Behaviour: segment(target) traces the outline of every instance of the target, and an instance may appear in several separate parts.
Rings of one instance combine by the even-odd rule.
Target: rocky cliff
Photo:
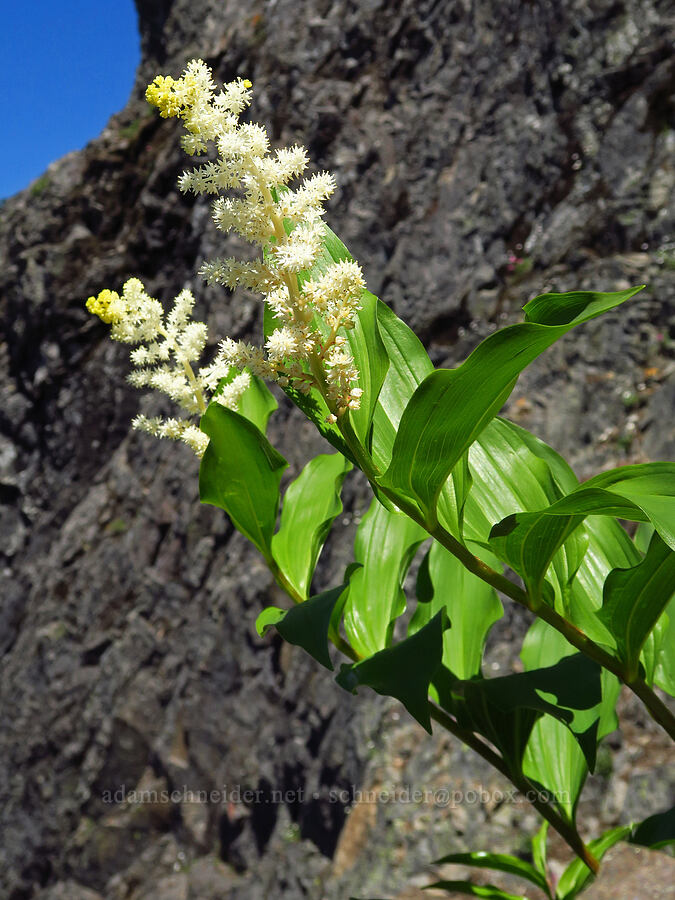
[[[217,0],[137,0],[143,57],[130,103],[84,151],[66,156],[0,210],[0,393],[0,655],[0,895],[15,900],[332,898],[390,892],[425,882],[428,861],[455,848],[514,850],[535,821],[520,805],[349,803],[353,790],[409,785],[430,789],[502,784],[480,763],[453,742],[428,737],[375,696],[349,697],[300,653],[254,635],[253,620],[274,590],[263,564],[217,511],[198,505],[195,460],[189,450],[128,432],[130,416],[155,404],[125,384],[126,353],[82,307],[87,295],[137,274],[155,296],[171,299],[183,286],[193,286],[213,334],[251,335],[261,327],[258,301],[202,286],[194,273],[202,260],[223,251],[206,203],[180,197],[174,185],[183,165],[176,124],[153,116],[142,99],[144,85],[159,71],[178,74],[189,57],[202,56],[224,81],[240,74],[255,82],[254,113],[277,143],[304,142],[315,165],[335,172],[339,185],[328,220],[363,265],[370,286],[420,333],[436,363],[452,365],[493,328],[517,317],[523,302],[545,289],[648,287],[635,301],[564,339],[523,376],[508,413],[570,457],[582,477],[608,464],[667,457],[672,451],[675,235],[675,102],[674,13],[669,0],[361,0]],[[590,785],[596,827],[662,808],[666,754],[658,736],[629,704],[623,732],[612,737],[616,763]],[[320,446],[310,427],[285,408],[276,418],[273,437],[296,466]],[[508,666],[513,636],[523,633],[523,619],[510,610],[493,642],[494,667]],[[363,499],[355,483],[326,570],[339,561]],[[127,804],[122,792],[137,789],[177,792],[171,802]],[[186,792],[215,790],[219,799],[204,804]]]

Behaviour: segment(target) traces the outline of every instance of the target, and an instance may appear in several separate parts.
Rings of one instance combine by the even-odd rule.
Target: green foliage
[[[227,513],[235,526],[254,544],[267,560],[271,559],[271,543],[278,510],[280,481],[287,462],[272,446],[258,428],[243,416],[216,403],[212,403],[201,420],[201,429],[211,438],[200,468],[200,497],[202,501],[219,507]]]
[[[634,688],[663,727],[672,728],[667,712],[648,686],[655,683],[673,692],[675,607],[670,599],[675,578],[675,464],[653,463],[620,467],[581,484],[565,461],[537,437],[496,415],[524,367],[569,330],[629,300],[640,288],[612,293],[580,292],[541,295],[524,306],[525,321],[492,334],[455,370],[435,370],[416,335],[386,306],[365,291],[356,328],[346,333],[364,391],[362,407],[333,422],[319,382],[306,394],[284,389],[339,453],[314,457],[286,490],[277,527],[280,479],[286,464],[263,434],[275,402],[257,378],[243,397],[239,415],[212,404],[201,423],[210,440],[199,475],[202,500],[221,506],[264,555],[278,583],[298,605],[288,610],[268,606],[257,619],[259,634],[271,628],[331,669],[330,642],[351,661],[342,664],[336,681],[349,692],[364,686],[397,699],[428,732],[433,717],[488,758],[521,789],[536,792],[549,818],[533,841],[533,864],[500,853],[453,854],[440,860],[517,874],[556,900],[576,897],[592,876],[590,867],[618,839],[662,843],[672,838],[672,815],[610,832],[585,848],[576,830],[576,809],[586,777],[595,764],[598,741],[616,727],[615,706],[621,678]],[[375,495],[355,534],[353,558],[341,586],[310,597],[311,583],[321,549],[341,508],[341,484],[352,465],[364,471]],[[522,646],[523,672],[486,678],[481,664],[490,629],[503,613],[498,588],[538,615]],[[554,896],[548,879],[546,855],[547,823],[558,829],[580,858],[567,869]],[[299,283],[350,255],[338,238],[327,229],[324,250],[311,272],[301,273]],[[513,898],[498,887],[443,880],[434,887],[480,897]],[[406,578],[417,550],[426,542],[416,579],[415,605],[406,621]],[[618,519],[642,523],[634,544]],[[503,576],[506,565],[522,580],[522,588]],[[276,325],[267,309],[263,328],[267,337]]]
[[[347,690],[354,693],[359,685],[369,686],[378,693],[398,699],[418,722],[431,734],[431,724],[427,699],[430,684],[441,663],[442,651],[442,632],[447,623],[442,610],[415,634],[394,646],[375,653],[370,657],[352,665],[343,665],[337,677],[338,683]]]
[[[261,637],[273,625],[282,637],[290,643],[301,647],[322,665],[331,670],[333,666],[329,655],[328,638],[333,612],[345,588],[345,584],[317,595],[299,605],[288,610],[282,610],[276,607],[268,607],[260,613],[256,621],[256,630]]]
[[[443,633],[443,665],[459,679],[470,679],[481,674],[481,664],[486,637],[491,627],[503,615],[503,608],[493,588],[466,570],[456,558],[437,542],[434,542],[425,556],[418,578],[418,603],[410,624],[409,633],[414,633],[435,615],[439,610],[444,609],[452,626]],[[472,598],[470,603],[463,602],[466,597]]]
[[[524,307],[526,321],[494,333],[484,340],[463,364],[452,370],[437,370],[428,375],[412,397],[403,414],[393,448],[391,465],[379,483],[400,492],[417,502],[428,520],[433,521],[437,501],[442,487],[458,460],[502,406],[510,393],[520,372],[541,353],[573,327],[595,317],[627,300],[641,288],[613,293],[575,292],[568,294],[546,294],[532,300]]]
[[[524,878],[542,890],[550,898],[549,888],[545,876],[532,865],[516,857],[506,854],[497,854],[480,851],[471,853],[457,853],[449,854],[435,861],[434,865],[453,864],[490,869],[504,872]]]
[[[272,539],[272,554],[290,584],[304,600],[307,596],[311,580],[319,555],[333,522],[343,509],[340,497],[342,484],[351,464],[340,454],[318,455],[304,467],[299,477],[287,488],[283,503],[280,528]]]
[[[359,656],[370,656],[390,644],[394,622],[405,611],[406,599],[402,585],[415,551],[427,536],[422,528],[402,513],[389,511],[377,501],[373,501],[357,530],[354,546],[354,560],[361,565],[351,575],[344,613],[344,626],[347,637]]]

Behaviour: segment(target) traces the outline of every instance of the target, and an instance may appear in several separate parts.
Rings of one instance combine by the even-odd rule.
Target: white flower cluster
[[[358,372],[341,329],[353,329],[365,285],[359,265],[349,260],[322,267],[321,273],[308,279],[308,274],[324,251],[323,203],[335,189],[334,177],[322,172],[306,179],[293,191],[287,184],[302,174],[309,162],[305,150],[298,146],[270,152],[268,135],[261,125],[239,122],[239,115],[251,103],[250,81],[237,79],[218,92],[208,67],[200,60],[191,61],[180,79],[158,76],[145,94],[163,117],[180,116],[188,133],[181,140],[186,153],[201,154],[214,144],[218,158],[181,175],[179,189],[199,194],[217,194],[237,188],[238,196],[219,196],[213,204],[213,218],[219,230],[234,230],[263,251],[256,262],[224,258],[204,264],[200,272],[209,283],[220,283],[232,289],[239,285],[262,294],[278,324],[263,348],[227,339],[221,343],[215,364],[222,367],[235,366],[307,393],[315,386],[325,396],[333,422],[348,409],[358,409],[362,392],[357,386]]]
[[[201,415],[222,379],[230,377],[230,381],[212,398],[229,408],[236,409],[239,399],[250,383],[250,375],[244,371],[232,378],[230,368],[221,358],[195,371],[191,365],[201,356],[207,342],[207,325],[191,320],[194,298],[189,290],[184,290],[177,296],[172,310],[165,316],[161,303],[147,294],[139,279],[130,279],[124,285],[122,295],[110,290],[102,290],[97,297],[90,297],[86,305],[89,310],[111,326],[111,338],[122,342],[139,345],[131,353],[131,360],[136,368],[127,378],[136,387],[150,387],[165,393],[190,415]],[[162,418],[139,415],[131,422],[134,428],[159,436],[184,441],[200,456],[205,452],[208,436],[188,419]]]

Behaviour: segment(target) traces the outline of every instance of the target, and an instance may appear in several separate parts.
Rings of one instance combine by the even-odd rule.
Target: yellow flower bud
[[[120,296],[115,292],[104,288],[96,297],[92,296],[87,299],[86,307],[92,314],[97,315],[104,322],[108,324],[112,324],[120,320]]]

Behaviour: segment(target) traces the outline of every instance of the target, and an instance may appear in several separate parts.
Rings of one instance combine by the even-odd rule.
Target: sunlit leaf
[[[457,678],[468,679],[480,674],[484,643],[490,628],[503,615],[503,607],[492,587],[468,571],[457,559],[438,543],[434,541],[418,574],[418,605],[409,627],[409,633],[414,633],[441,609],[445,609],[452,626],[443,633],[443,663]],[[483,561],[498,565],[495,560],[487,559]]]
[[[463,852],[449,854],[435,861],[434,865],[454,864],[502,871],[526,879],[541,889],[550,898],[550,893],[546,879],[533,865],[516,857],[506,854],[478,851],[480,852]]]
[[[389,645],[394,620],[404,611],[406,603],[402,588],[403,581],[414,554],[420,543],[428,537],[427,533],[405,514],[387,511],[378,501],[373,501],[368,511],[361,521],[355,538],[354,559],[362,565],[351,577],[344,615],[344,628],[349,642],[360,655],[369,656]]]
[[[274,558],[288,580],[302,598],[306,598],[320,552],[333,522],[342,510],[340,495],[343,479],[352,466],[341,454],[317,455],[303,469],[297,479],[290,484],[284,494],[279,531],[272,537],[272,551]]]
[[[640,288],[613,293],[579,292],[543,295],[529,302],[524,308],[526,321],[492,334],[478,346],[463,364],[452,370],[436,370],[428,375],[413,394],[401,418],[392,453],[392,462],[380,482],[417,502],[427,515],[433,516],[440,491],[448,476],[461,456],[499,410],[510,393],[520,372],[541,353],[573,327],[617,306],[635,294]]]
[[[199,481],[200,495],[202,502],[218,506],[226,512],[236,527],[269,559],[271,554],[271,542],[278,510],[280,480],[287,463],[255,425],[241,415],[213,402],[202,417],[200,427],[209,436],[210,440],[201,462]]]
[[[675,554],[656,533],[652,536],[646,556],[640,563],[630,569],[614,569],[608,576],[604,586],[602,607],[598,612],[598,616],[611,632],[616,641],[617,653],[626,666],[629,678],[637,674],[639,657],[643,644],[675,592]]]

